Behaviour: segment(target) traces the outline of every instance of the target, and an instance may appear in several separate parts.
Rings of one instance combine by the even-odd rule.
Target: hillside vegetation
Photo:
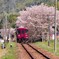
[[[16,8],[16,11],[18,11],[25,8],[27,6],[35,5],[43,3],[47,4],[52,5],[54,4],[54,0],[0,0],[0,12],[4,11],[3,10],[3,9],[8,12],[12,12],[11,11],[13,12]]]
[[[7,12],[7,13],[15,13],[15,12],[17,13],[17,12],[19,12],[20,10],[26,9],[26,7],[30,7],[35,5],[38,5],[42,3],[48,4],[49,6],[53,5],[54,6],[54,0],[0,0],[0,15],[2,14],[2,16],[0,16],[0,28],[2,28],[3,25],[2,24],[3,24],[3,21],[2,20],[3,20],[3,16],[4,16],[3,11]],[[14,25],[16,17],[11,17],[12,14],[11,14],[10,17],[8,17],[9,19],[8,20],[10,22],[10,19],[11,19],[11,21],[14,21],[14,23],[11,22],[13,24],[10,26],[15,27],[15,24]],[[59,2],[58,2],[58,4],[57,4],[59,6]],[[59,10],[59,7],[58,7]],[[59,1],[59,0],[58,0]],[[11,18],[10,17],[11,17]]]

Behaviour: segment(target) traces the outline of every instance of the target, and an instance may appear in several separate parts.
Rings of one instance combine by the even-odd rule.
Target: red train
[[[17,28],[16,31],[17,42],[26,42],[27,41],[29,37],[27,31],[28,33],[28,29],[24,28]]]

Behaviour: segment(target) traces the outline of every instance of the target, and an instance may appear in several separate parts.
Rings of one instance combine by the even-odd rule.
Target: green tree
[[[3,23],[2,25],[3,21],[2,19],[0,22],[0,29],[3,28]]]
[[[59,0],[57,3],[57,8],[59,11]]]
[[[15,27],[15,23],[17,19],[16,19],[18,15],[14,14],[16,15],[12,14],[7,17],[8,18],[8,22],[10,23],[10,26],[14,28]]]

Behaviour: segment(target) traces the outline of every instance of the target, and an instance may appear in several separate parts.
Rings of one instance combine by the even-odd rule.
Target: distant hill
[[[1,21],[0,21],[0,28],[2,28],[2,20],[3,20],[3,16],[4,16],[3,11],[6,11],[8,13],[12,14],[12,13],[16,13],[19,12],[21,10],[25,9],[25,7],[30,7],[35,5],[38,5],[42,3],[48,4],[49,6],[54,5],[54,0],[0,0],[0,19],[1,19]],[[12,21],[15,20],[13,16],[12,17],[10,17],[9,21]],[[15,24],[12,23],[11,25],[13,25],[13,28]],[[58,2],[58,6],[59,6],[59,2]],[[58,8],[59,9],[59,7]],[[12,19],[10,20],[10,19]],[[59,0],[58,1],[59,1]]]
[[[25,6],[30,7],[32,5],[37,5],[43,3],[47,4],[52,5],[54,4],[54,0],[17,0],[17,3],[16,4],[18,9],[20,9],[20,10],[24,8]]]
[[[53,5],[54,1],[55,0],[0,0],[0,13],[1,11],[2,13],[3,9],[8,12],[11,12],[15,11],[15,8],[17,12],[20,10],[24,9],[26,6],[29,7],[32,5],[37,5],[43,3],[50,4],[48,5]],[[4,6],[3,7],[3,5],[4,5]]]

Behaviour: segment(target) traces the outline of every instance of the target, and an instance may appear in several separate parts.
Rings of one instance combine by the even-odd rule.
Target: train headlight
[[[29,35],[24,35],[27,36]]]
[[[17,36],[20,37],[20,35]]]

